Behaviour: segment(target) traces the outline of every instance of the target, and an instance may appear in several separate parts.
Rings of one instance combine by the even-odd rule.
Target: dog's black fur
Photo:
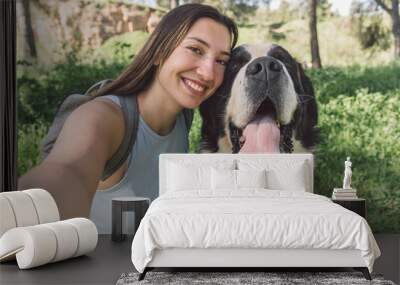
[[[317,105],[312,84],[310,80],[305,74],[300,64],[283,48],[277,45],[269,45],[257,46],[243,45],[233,49],[230,61],[226,69],[223,83],[214,95],[201,104],[200,109],[202,120],[200,152],[238,152],[241,146],[237,140],[243,129],[256,114],[272,112],[279,123],[281,132],[280,152],[312,152],[314,147],[318,143],[319,131],[317,127],[318,116]],[[244,104],[233,104],[234,100],[246,102]],[[290,143],[295,142],[294,150]]]

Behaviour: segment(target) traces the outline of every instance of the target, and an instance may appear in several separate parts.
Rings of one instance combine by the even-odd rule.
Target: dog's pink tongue
[[[268,116],[263,117],[259,117],[254,120],[247,125],[243,132],[243,135],[245,139],[245,143],[244,144],[239,152],[242,153],[278,153],[279,151],[280,131],[274,119]]]

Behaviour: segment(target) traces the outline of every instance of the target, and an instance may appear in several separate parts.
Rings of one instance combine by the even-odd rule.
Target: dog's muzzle
[[[282,110],[280,107],[286,94],[280,85],[283,78],[287,75],[281,62],[274,58],[269,56],[265,56],[253,60],[246,68],[245,75],[248,88],[246,93],[253,106],[253,110],[249,112],[248,121],[245,126],[238,127],[229,119],[229,130],[233,153],[238,153],[241,149],[245,152],[276,152],[278,149],[280,152],[291,153],[293,150],[292,134],[293,128],[293,123],[289,123],[283,124],[280,120]],[[254,143],[248,144],[242,149],[244,143],[241,139],[244,131],[251,122],[260,126],[264,126],[263,130],[272,129],[279,129],[280,135],[278,147],[275,134],[273,137],[271,132],[267,138],[270,142],[266,145],[275,145],[273,149],[260,147],[254,147]],[[248,137],[258,137],[249,135]],[[260,130],[257,126],[257,132]],[[256,134],[254,131],[250,133]]]

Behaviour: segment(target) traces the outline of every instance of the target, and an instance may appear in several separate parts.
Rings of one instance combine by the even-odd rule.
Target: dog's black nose
[[[280,72],[282,69],[281,65],[275,60],[273,59],[272,58],[268,65],[269,70],[273,71],[274,72]]]
[[[248,65],[247,69],[246,70],[246,75],[254,75],[252,76],[259,74],[259,73],[278,72],[278,73],[282,71],[282,67],[280,63],[275,59],[270,57],[262,57],[256,59]]]
[[[250,64],[247,69],[246,72],[247,75],[255,75],[263,70],[263,65],[262,67],[261,63],[257,62],[254,62]]]

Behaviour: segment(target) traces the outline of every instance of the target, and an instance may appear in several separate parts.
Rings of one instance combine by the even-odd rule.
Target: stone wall
[[[45,66],[51,65],[65,57],[66,50],[73,48],[80,50],[95,49],[101,46],[104,41],[113,36],[137,30],[146,30],[148,23],[154,26],[154,19],[160,18],[164,11],[145,6],[121,3],[108,3],[95,1],[73,0],[17,0],[17,59]],[[29,15],[31,24],[27,26]]]

